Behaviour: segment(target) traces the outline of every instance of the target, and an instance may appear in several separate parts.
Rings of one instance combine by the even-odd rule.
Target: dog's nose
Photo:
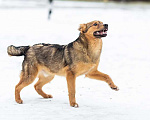
[[[104,24],[104,26],[107,30],[108,28],[108,24]]]

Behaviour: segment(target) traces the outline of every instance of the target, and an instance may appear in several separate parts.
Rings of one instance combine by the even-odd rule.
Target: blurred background
[[[64,5],[62,4],[67,2],[65,1],[71,1],[86,2],[98,2],[99,4],[99,2],[103,3],[101,2],[110,3],[122,3],[124,4],[129,3],[127,4],[132,3],[137,4],[137,3],[141,4],[146,3],[144,4],[149,4],[150,0],[4,0],[0,0],[0,6],[1,8],[6,7],[28,7],[26,6],[31,7],[35,6],[38,7],[44,7],[48,6],[48,4],[53,2],[53,1],[57,3],[58,3],[58,1],[60,1],[59,3],[62,5]],[[54,4],[54,6],[57,6],[57,4]]]

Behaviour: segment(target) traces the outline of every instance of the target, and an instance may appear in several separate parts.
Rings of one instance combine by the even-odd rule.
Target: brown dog
[[[37,93],[45,98],[52,98],[52,95],[47,94],[42,91],[42,87],[47,83],[51,81],[54,77],[56,75],[66,76],[68,88],[70,105],[74,107],[78,107],[78,104],[76,103],[75,96],[75,81],[77,76],[84,74],[88,77],[94,79],[105,81],[111,88],[117,91],[118,87],[114,84],[112,80],[108,75],[98,71],[97,69],[99,63],[102,46],[102,37],[106,37],[107,35],[108,25],[103,23],[99,21],[93,21],[86,24],[81,24],[79,29],[80,33],[79,37],[73,42],[66,45],[46,44],[42,43],[40,44],[36,44],[32,46],[23,46],[17,47],[13,46],[9,46],[7,50],[8,50],[8,54],[12,56],[19,56],[24,55],[25,57],[22,66],[22,71],[20,77],[20,82],[16,85],[15,92],[15,98],[17,103],[23,103],[23,102],[20,97],[20,91],[26,86],[32,83],[37,76],[39,77],[39,78],[38,82],[34,86]]]

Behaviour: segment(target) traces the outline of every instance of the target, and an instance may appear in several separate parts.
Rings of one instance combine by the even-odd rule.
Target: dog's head
[[[106,37],[107,35],[108,28],[108,24],[103,24],[103,22],[99,21],[94,21],[90,22],[86,24],[80,24],[79,31],[84,34],[88,36],[93,38],[97,38]]]

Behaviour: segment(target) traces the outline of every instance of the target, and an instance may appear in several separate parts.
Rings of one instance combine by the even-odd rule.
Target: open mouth
[[[106,37],[107,35],[107,33],[108,29],[104,29],[100,31],[95,31],[93,34],[94,36],[98,38],[102,37]]]

